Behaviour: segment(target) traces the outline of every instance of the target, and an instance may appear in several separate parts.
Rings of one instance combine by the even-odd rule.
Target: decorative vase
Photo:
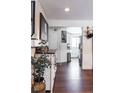
[[[34,87],[33,88],[35,92],[40,93],[45,93],[46,86],[45,81],[43,77],[41,77],[38,81],[38,78],[34,79]]]
[[[45,82],[41,82],[39,83],[35,82],[34,89],[34,91],[41,92],[41,93],[45,93],[45,90],[46,86]]]

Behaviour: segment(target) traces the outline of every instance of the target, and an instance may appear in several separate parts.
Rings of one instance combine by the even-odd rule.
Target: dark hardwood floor
[[[72,62],[68,63],[59,64],[57,69],[55,81],[53,93],[93,93],[93,71],[91,70],[81,70],[80,65],[79,67],[78,59],[72,59]]]

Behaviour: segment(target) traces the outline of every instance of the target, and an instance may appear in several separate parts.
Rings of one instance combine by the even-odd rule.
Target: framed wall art
[[[67,41],[67,32],[65,31],[61,31],[61,41],[62,43],[66,43]]]
[[[35,32],[35,1],[31,1],[31,37]]]
[[[42,13],[40,13],[40,31],[39,38],[40,40],[44,40],[44,41],[48,42],[48,24],[44,17]]]

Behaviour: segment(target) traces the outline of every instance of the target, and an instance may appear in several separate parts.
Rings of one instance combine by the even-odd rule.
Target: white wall
[[[83,29],[83,56],[82,54],[83,58],[82,56],[83,61],[82,68],[85,69],[92,69],[93,65],[93,63],[92,56],[93,58],[92,51],[92,38],[88,39],[86,37],[86,26],[84,26]]]
[[[39,39],[39,31],[40,33],[39,29],[40,31],[39,25],[40,27],[40,13],[42,13],[46,20],[47,21],[49,20],[47,19],[43,8],[40,3],[40,0],[35,0],[36,4],[35,2],[35,34],[32,36],[34,37],[38,39]]]
[[[53,31],[55,30],[53,29],[57,27],[52,27],[54,28],[50,28],[49,31],[49,48],[52,49],[56,49],[56,59],[57,63],[67,62],[67,43],[61,43],[61,31],[64,30],[65,32],[66,28],[63,27],[62,29],[61,27],[56,30],[58,31]]]
[[[37,40],[31,40],[31,45],[32,47],[37,46],[38,46],[39,41],[40,42],[39,38],[40,26],[39,28],[40,24],[40,13],[42,13],[46,20],[47,21],[48,21],[46,17],[45,13],[40,3],[40,0],[35,0],[35,34],[31,37],[39,39]],[[31,55],[33,56],[35,52],[35,50],[33,47],[31,50]]]

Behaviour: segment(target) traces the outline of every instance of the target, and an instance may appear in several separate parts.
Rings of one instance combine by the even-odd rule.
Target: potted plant
[[[46,47],[48,46],[44,46],[40,48],[45,48],[43,49],[42,49],[42,53],[40,57],[31,57],[31,61],[33,68],[33,75],[32,73],[33,77],[34,85],[33,84],[34,88],[33,86],[34,91],[40,91],[45,90],[45,83],[44,76],[45,68],[47,68],[51,65],[50,64],[48,57],[45,52],[46,52]]]

